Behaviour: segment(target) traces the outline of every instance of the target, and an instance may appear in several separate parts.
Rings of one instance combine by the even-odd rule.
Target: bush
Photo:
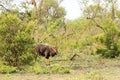
[[[102,56],[106,58],[114,58],[119,56],[120,52],[119,50],[114,50],[116,49],[111,50],[107,49],[104,49],[100,48],[102,49],[97,49],[96,53],[101,55]]]
[[[32,39],[32,35],[31,33],[33,32],[31,32],[34,25],[34,22],[31,21],[27,23],[24,23],[24,21],[22,21],[16,16],[11,14],[7,14],[7,16],[3,14],[1,15],[0,16],[1,19],[0,24],[0,40],[1,44],[0,48],[1,52],[0,56],[3,58],[1,59],[7,62],[5,64],[12,66],[19,67],[23,65],[30,64],[30,63],[32,60],[32,59],[33,53],[32,55],[33,49],[32,50],[33,46],[34,41]]]
[[[97,41],[101,42],[101,44],[102,44],[106,47],[104,48],[98,48],[96,52],[96,53],[100,54],[104,57],[109,58],[113,58],[118,57],[120,53],[120,48],[119,50],[120,46],[119,43],[120,43],[119,39],[120,35],[118,34],[120,34],[119,29],[118,29],[116,24],[115,23],[111,23],[111,21],[107,20],[109,21],[106,21],[104,25],[106,33],[105,31],[104,35],[98,38],[97,37]],[[110,24],[112,25],[109,25]]]
[[[52,65],[39,64],[37,61],[35,64],[31,66],[27,66],[26,70],[24,71],[31,72],[35,72],[37,74],[41,74],[54,73],[62,73],[62,74],[66,73],[70,73],[70,70],[72,70],[68,67],[62,66],[59,64],[50,64]]]
[[[45,74],[50,73],[48,67],[47,66],[45,67],[40,66],[38,67],[34,67],[34,72],[37,74]]]
[[[62,66],[59,64],[55,64],[51,66],[51,68],[53,73],[70,73],[70,68],[68,67]]]
[[[12,66],[7,66],[2,63],[4,62],[0,62],[0,73],[12,73],[17,72],[17,68]]]
[[[5,65],[0,68],[0,73],[12,73],[17,72],[17,68],[16,67],[8,66]]]

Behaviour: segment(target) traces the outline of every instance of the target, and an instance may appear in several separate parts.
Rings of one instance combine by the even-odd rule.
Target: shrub
[[[62,66],[59,64],[55,64],[51,66],[51,68],[53,73],[70,73],[70,68],[68,67]]]
[[[17,72],[17,68],[16,67],[8,66],[5,65],[0,68],[0,73],[12,73]]]
[[[46,65],[46,67],[38,66],[40,67],[34,67],[34,72],[37,74],[45,74],[49,73],[49,70]]]
[[[116,24],[115,23],[111,23],[111,21],[107,20],[109,21],[105,21],[104,28],[105,26],[105,31],[106,31],[103,36],[102,36],[98,38],[97,37],[97,41],[101,42],[101,44],[105,45],[105,48],[98,48],[96,52],[99,54],[100,54],[104,57],[109,58],[113,58],[118,57],[120,53],[120,48],[119,50],[120,46],[119,43],[120,43],[119,39],[120,35],[118,34],[120,34],[119,29],[118,29]]]
[[[26,24],[22,21],[16,16],[11,14],[7,14],[7,16],[3,14],[4,15],[0,15],[1,20],[0,23],[0,38],[1,44],[0,48],[1,52],[0,56],[2,57],[2,60],[6,61],[6,63],[7,65],[19,67],[23,65],[30,64],[31,60],[32,62],[32,58],[33,54],[32,53],[33,49],[32,49],[34,41],[32,40],[32,36],[31,34],[32,28],[34,24],[35,23],[31,21]]]
[[[17,68],[12,66],[7,66],[2,63],[4,62],[0,62],[0,67],[1,65],[0,69],[0,73],[12,73],[17,72]]]

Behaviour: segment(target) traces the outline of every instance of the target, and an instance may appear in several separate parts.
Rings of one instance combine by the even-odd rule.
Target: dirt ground
[[[92,58],[90,59],[86,59],[79,62],[79,65],[77,61],[73,61],[71,72],[68,74],[59,74],[61,73],[57,74],[50,73],[48,74],[43,74],[27,73],[21,73],[5,74],[0,74],[0,80],[120,80],[120,60],[104,59],[99,59],[93,60]]]
[[[105,68],[96,69],[90,68],[92,69],[88,68],[85,68],[81,70],[77,70],[79,69],[72,71],[72,73],[68,74],[42,74],[28,73],[21,73],[7,74],[0,74],[0,80],[88,80],[83,78],[85,78],[85,77],[89,75],[89,73],[94,76],[95,75],[94,72],[95,70],[100,72],[101,73],[103,74],[99,74],[102,76],[102,79],[93,78],[93,80],[120,80],[120,66],[116,66],[112,67],[109,68],[107,66],[106,68],[104,67]],[[90,79],[92,80],[91,77]],[[93,75],[92,73],[93,71]]]
[[[81,71],[76,71],[70,74],[37,74],[39,75],[32,73],[22,73],[8,74],[0,74],[0,80],[84,80],[85,73],[85,71],[83,76],[83,74],[80,73],[83,73],[83,71],[79,72]],[[96,78],[96,80],[120,80],[120,67],[114,67],[116,68],[107,69],[109,68],[99,69],[100,72],[103,72],[102,75],[103,78],[102,79],[98,79]],[[89,70],[87,73],[87,68],[86,70],[86,74],[89,73]],[[82,77],[81,79],[81,74],[82,76]],[[94,80],[95,80],[95,78],[93,79]]]

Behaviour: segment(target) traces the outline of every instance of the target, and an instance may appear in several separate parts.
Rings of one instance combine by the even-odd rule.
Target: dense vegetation
[[[57,57],[53,60],[62,59],[64,59],[69,60],[72,53],[72,55],[76,53],[78,55],[83,54],[96,55],[100,55],[101,57],[108,58],[115,58],[119,57],[120,53],[120,38],[119,40],[120,34],[119,28],[120,22],[120,11],[118,8],[117,4],[117,0],[104,0],[104,2],[100,2],[101,0],[95,1],[97,0],[84,0],[79,3],[84,6],[83,7],[83,13],[81,17],[75,20],[69,20],[65,19],[65,15],[66,13],[64,9],[65,8],[60,7],[60,2],[55,0],[41,0],[38,5],[35,5],[34,0],[32,0],[33,2],[32,3],[34,7],[34,9],[29,9],[28,5],[32,5],[30,3],[26,2],[21,3],[21,6],[17,8],[18,7],[13,8],[5,5],[8,5],[15,6],[11,4],[12,0],[0,0],[0,11],[1,9],[0,18],[0,64],[2,67],[0,70],[0,72],[10,72],[23,71],[27,71],[39,73],[49,73],[48,67],[43,66],[42,60],[44,63],[44,61],[41,57],[36,61],[38,62],[34,62],[34,55],[33,48],[35,44],[40,43],[46,43],[52,45],[54,45],[58,47],[59,53]],[[70,66],[59,66],[64,63],[59,63],[61,64],[51,64],[52,68],[51,68],[54,73],[60,72],[61,73],[70,73],[70,69],[69,71]],[[21,12],[20,7],[25,10],[23,11],[25,12]],[[93,4],[89,4],[89,1],[92,1]],[[63,64],[67,64],[69,63],[65,63]],[[41,68],[46,67],[44,69]],[[41,62],[41,64],[38,63]],[[105,7],[108,6],[110,7]]]

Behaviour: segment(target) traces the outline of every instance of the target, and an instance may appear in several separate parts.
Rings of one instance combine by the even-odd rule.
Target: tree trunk
[[[37,6],[35,0],[31,0],[32,4],[33,6],[34,4],[34,13],[35,17],[39,17],[38,16]]]

